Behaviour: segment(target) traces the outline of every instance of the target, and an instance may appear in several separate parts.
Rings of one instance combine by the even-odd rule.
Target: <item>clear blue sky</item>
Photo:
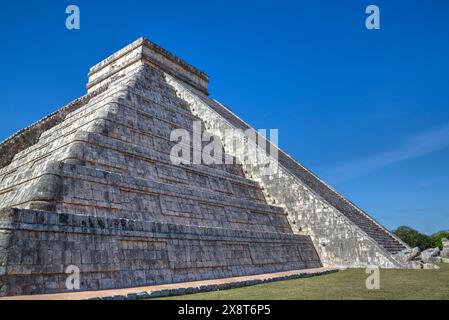
[[[211,96],[223,102],[256,128],[278,128],[281,147],[356,203],[389,228],[407,224],[427,233],[449,228],[449,1],[420,1],[291,1],[210,1],[78,1],[7,1],[0,5],[0,89],[1,95],[0,140],[84,94],[88,67],[141,36],[145,36],[209,74]],[[381,12],[381,31],[368,31],[365,27],[365,7],[370,4],[379,5]],[[70,31],[65,28],[65,7],[70,4],[78,4],[81,12],[81,30]]]

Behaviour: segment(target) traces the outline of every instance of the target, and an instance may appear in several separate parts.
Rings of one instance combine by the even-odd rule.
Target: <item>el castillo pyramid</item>
[[[386,229],[283,151],[277,148],[278,170],[268,175],[262,166],[247,161],[248,156],[224,144],[224,154],[238,160],[231,164],[174,164],[169,155],[174,144],[170,138],[172,130],[182,128],[191,132],[195,121],[200,122],[201,130],[213,132],[216,137],[225,140],[224,132],[229,129],[251,129],[248,125],[225,106],[209,97],[207,75],[145,38],[140,38],[90,69],[86,95],[14,135],[0,144],[0,296],[60,292],[66,291],[67,265],[79,266],[81,273],[81,290],[95,290],[228,277],[336,265],[355,267],[376,265],[387,268],[403,267],[395,255],[408,247]]]

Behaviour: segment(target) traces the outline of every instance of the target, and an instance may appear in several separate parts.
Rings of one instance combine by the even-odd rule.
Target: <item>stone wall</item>
[[[96,89],[106,81],[108,81],[115,75],[131,65],[141,62],[154,66],[170,74],[199,91],[207,95],[208,93],[208,76],[203,72],[199,70],[177,57],[171,53],[145,38],[140,38],[131,44],[120,50],[90,69],[89,76],[89,80],[87,86],[89,92]]]
[[[62,292],[67,290],[65,285],[68,274],[64,273],[68,266],[74,265],[79,267],[81,272],[81,290],[95,290],[130,287],[135,286],[200,280],[205,279],[229,277],[277,271],[302,269],[319,266],[319,259],[308,237],[298,235],[237,230],[124,219],[104,218],[92,216],[55,213],[17,209],[0,210],[0,296]]]

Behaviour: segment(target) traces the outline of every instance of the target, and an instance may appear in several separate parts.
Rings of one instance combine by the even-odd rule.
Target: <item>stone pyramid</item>
[[[87,94],[0,143],[0,295],[36,294],[66,291],[67,266],[77,266],[81,272],[81,290],[96,290],[227,277],[335,265],[358,267],[375,264],[384,267],[402,267],[395,254],[408,247],[370,217],[278,148],[278,170],[268,175],[261,165],[248,162],[245,154],[224,145],[224,154],[236,160],[233,164],[174,164],[170,156],[174,143],[170,138],[172,130],[182,128],[192,133],[194,121],[201,123],[202,132],[211,132],[224,141],[226,130],[252,128],[221,104],[208,96],[208,76],[145,38],[141,38],[101,62],[90,69]]]

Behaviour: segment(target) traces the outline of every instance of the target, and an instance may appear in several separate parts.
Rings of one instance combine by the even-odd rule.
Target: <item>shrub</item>
[[[435,247],[434,242],[431,237],[428,236],[419,232],[418,231],[406,226],[402,226],[393,231],[394,234],[407,244],[412,247],[418,247],[422,250],[425,250],[429,248]]]
[[[441,231],[434,234],[430,237],[434,247],[439,247],[441,250],[442,248],[442,238],[448,238],[449,240],[449,231]]]

